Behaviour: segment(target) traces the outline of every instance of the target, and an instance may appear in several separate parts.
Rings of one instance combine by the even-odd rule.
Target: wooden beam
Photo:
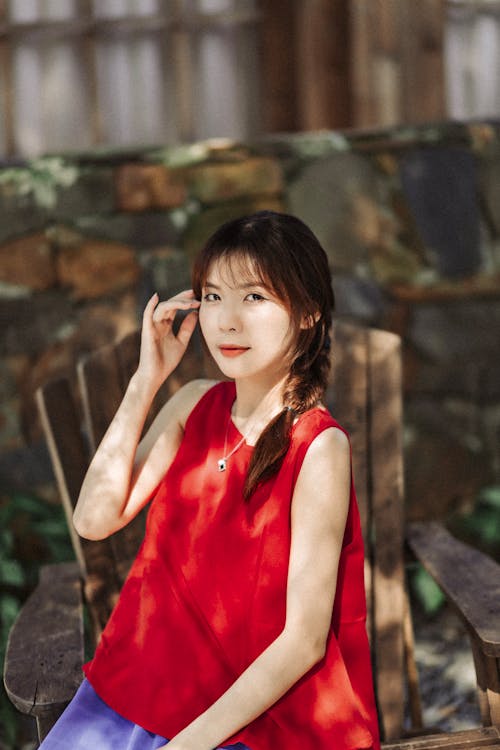
[[[3,21],[0,25],[0,39],[7,36],[13,39],[18,38],[32,37],[45,38],[76,36],[91,32],[108,36],[160,31],[177,28],[193,31],[211,28],[229,27],[245,25],[258,23],[259,15],[254,11],[233,11],[206,14],[198,13],[175,15],[167,20],[162,14],[153,14],[149,16],[123,16],[116,18],[100,18],[61,20],[45,20],[41,19],[33,22],[11,22]]]

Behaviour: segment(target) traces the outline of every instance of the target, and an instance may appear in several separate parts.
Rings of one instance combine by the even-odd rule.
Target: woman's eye
[[[256,301],[260,301],[265,299],[264,296],[258,293],[251,293],[247,295],[245,299],[246,299],[252,302]]]
[[[219,295],[215,293],[207,293],[203,296],[203,300],[207,302],[212,302],[216,301],[220,299]]]

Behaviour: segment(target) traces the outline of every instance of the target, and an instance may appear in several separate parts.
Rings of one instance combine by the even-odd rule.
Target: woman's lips
[[[232,358],[240,355],[248,351],[249,347],[241,347],[230,345],[222,345],[218,347],[220,351],[223,356]]]

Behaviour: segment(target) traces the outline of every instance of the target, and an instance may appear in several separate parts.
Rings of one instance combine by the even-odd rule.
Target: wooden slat
[[[125,388],[125,368],[132,366],[134,341],[133,336],[123,344],[123,357],[120,365],[117,346],[113,344],[108,345],[99,349],[78,364],[78,375],[84,408],[86,427],[93,453],[101,441],[121,402]],[[103,578],[104,570],[99,562],[98,575],[88,592],[93,597],[93,601],[106,611],[116,599],[117,593],[127,575],[144,533],[144,516],[138,516],[132,522],[109,538],[114,560],[114,570],[109,571],[108,576]],[[109,605],[105,605],[109,596]]]
[[[401,737],[403,726],[404,694],[404,650],[402,625],[404,616],[403,517],[402,411],[400,338],[394,334],[372,330],[369,335],[369,400],[371,412],[369,443],[371,473],[370,477],[374,538],[372,566],[373,584],[375,651],[375,678],[385,740]]]
[[[119,588],[116,576],[113,572],[113,551],[109,540],[96,541],[92,542],[79,537],[74,528],[72,520],[73,512],[88,465],[88,453],[82,435],[79,417],[68,380],[62,379],[49,383],[38,390],[36,396],[42,425],[49,449],[50,456],[75,553],[85,580],[85,591],[92,617],[94,638],[97,639],[111,611],[107,600],[115,601]]]
[[[75,530],[72,521],[73,511],[77,501],[81,485],[88,467],[88,453],[81,432],[79,418],[68,380],[61,379],[50,382],[36,391],[36,400],[45,437],[47,443],[60,497],[65,513],[74,551],[83,573],[86,569],[85,555],[82,546],[82,541]]]
[[[326,393],[326,402],[333,415],[349,433],[351,442],[354,480],[360,513],[365,549],[365,585],[367,601],[367,629],[370,640],[373,644],[372,623],[372,608],[371,541],[371,517],[368,481],[368,423],[367,400],[368,393],[367,356],[367,337],[365,329],[343,322],[337,322],[334,328],[331,355],[332,368],[329,386]]]
[[[407,539],[412,550],[417,558],[442,589],[456,610],[464,620],[467,627],[473,631],[480,642],[483,653],[496,658],[500,658],[500,565],[486,555],[456,539],[438,522],[415,522],[410,524],[407,530]]]
[[[83,677],[81,670],[84,656],[82,597],[79,566],[76,562],[41,567],[39,585],[25,603],[10,633],[6,651],[4,670],[5,687],[10,699],[21,712],[40,717],[53,717],[54,713],[60,713],[73,696]]]
[[[487,750],[487,748],[498,748],[500,744],[500,727],[486,727],[477,729],[465,730],[451,733],[444,733],[432,735],[424,735],[416,737],[403,739],[396,742],[389,742],[383,743],[382,747],[386,750],[473,750],[480,748]]]

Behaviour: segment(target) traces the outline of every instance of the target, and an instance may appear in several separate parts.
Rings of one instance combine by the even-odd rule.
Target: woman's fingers
[[[200,302],[194,298],[194,292],[191,290],[187,290],[168,300],[157,304],[154,310],[153,317],[153,322],[158,323],[163,321],[167,322],[171,322],[174,320],[177,310],[184,310],[195,309],[199,307]]]
[[[181,324],[177,333],[177,340],[186,348],[198,321],[198,310],[193,310],[186,315]]]

